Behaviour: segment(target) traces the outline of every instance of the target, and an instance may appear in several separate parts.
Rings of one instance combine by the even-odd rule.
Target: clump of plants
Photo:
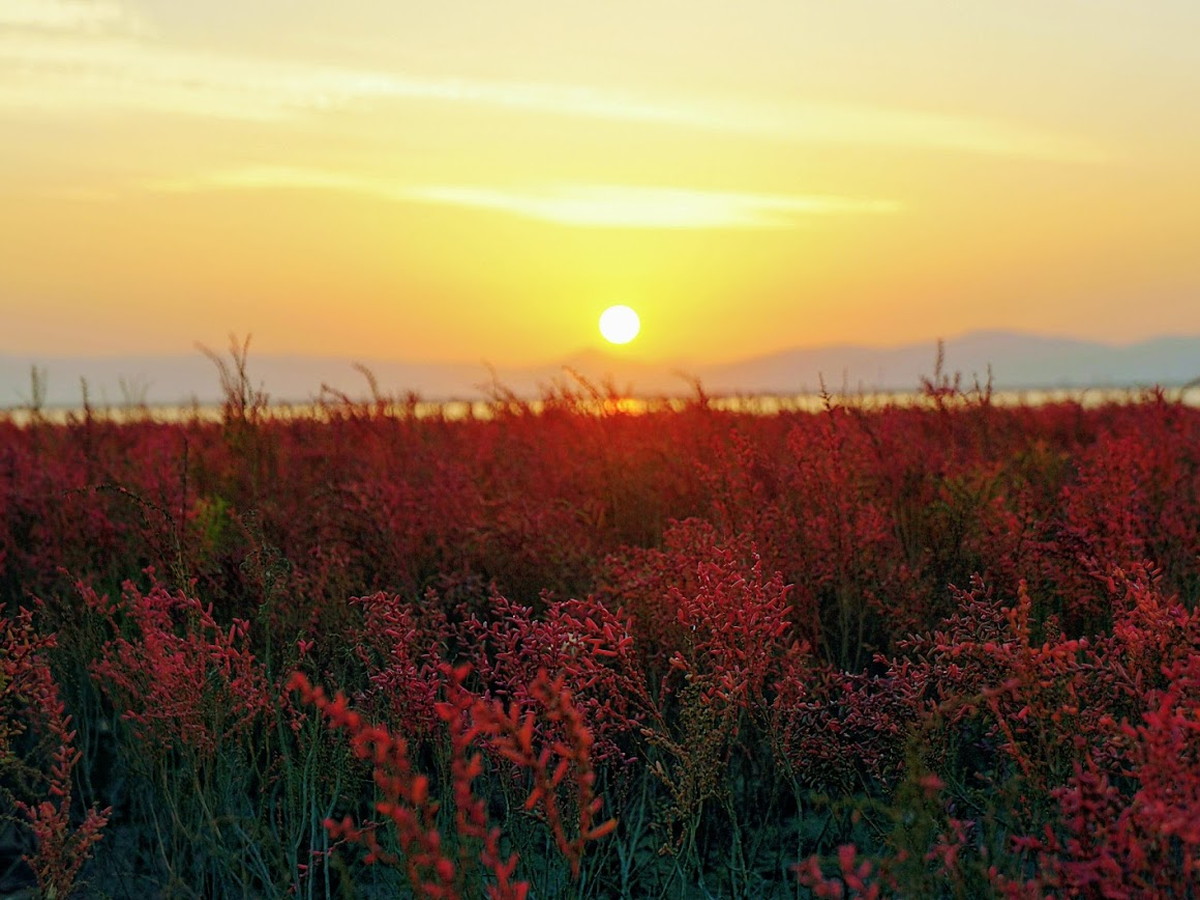
[[[989,394],[941,378],[916,403],[871,408],[831,397],[820,412],[733,413],[704,398],[632,414],[605,395],[559,389],[538,406],[499,393],[486,417],[423,416],[412,399],[328,397],[305,415],[275,415],[246,373],[245,346],[221,372],[231,396],[220,420],[122,421],[91,410],[66,422],[0,423],[0,892],[161,896],[692,897],[1136,897],[1194,893],[1200,878],[1200,613],[1200,413],[1156,391],[1113,405],[1000,406]]]

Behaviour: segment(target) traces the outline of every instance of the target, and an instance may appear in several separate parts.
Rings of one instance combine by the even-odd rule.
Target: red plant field
[[[996,406],[987,392],[930,383],[921,403],[874,408],[830,400],[824,412],[729,413],[698,399],[633,415],[600,398],[560,390],[537,407],[500,397],[488,418],[416,417],[412,404],[334,402],[299,417],[276,417],[233,381],[222,421],[121,421],[87,412],[64,424],[0,422],[0,892],[127,897],[1193,897],[1200,889],[1200,414],[1159,390],[1118,405]]]

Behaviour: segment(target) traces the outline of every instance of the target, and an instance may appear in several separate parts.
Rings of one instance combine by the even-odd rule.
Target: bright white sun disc
[[[638,315],[632,308],[622,305],[608,307],[600,316],[599,327],[602,336],[608,341],[615,344],[626,344],[636,337],[640,329],[640,321]]]

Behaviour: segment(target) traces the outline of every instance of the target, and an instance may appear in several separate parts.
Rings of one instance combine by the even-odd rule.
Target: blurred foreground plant
[[[99,810],[91,806],[77,825],[72,824],[73,773],[82,756],[74,744],[76,735],[49,667],[47,653],[56,646],[55,635],[40,635],[33,626],[31,610],[21,608],[13,618],[0,619],[0,775],[26,789],[27,796],[43,795],[41,801],[8,796],[33,835],[34,848],[22,858],[34,872],[41,897],[65,898],[76,888],[79,872],[99,840],[111,814],[111,808]],[[48,763],[48,771],[33,769],[26,760],[44,756]],[[15,754],[18,744],[36,741],[34,751],[26,751],[24,761]],[[11,793],[0,783],[0,798]]]
[[[484,772],[484,757],[473,748],[480,743],[530,776],[534,785],[524,805],[526,810],[538,809],[576,880],[580,874],[585,845],[614,831],[617,821],[594,822],[603,802],[595,793],[596,776],[591,764],[592,739],[564,684],[541,673],[528,690],[542,705],[549,724],[560,726],[566,738],[537,748],[538,724],[535,712],[475,697],[462,686],[471,669],[466,665],[455,668],[443,666],[446,699],[436,704],[436,714],[449,732],[451,755],[449,787],[454,804],[453,833],[448,840],[438,826],[442,803],[436,797],[429,777],[414,771],[408,741],[366,721],[349,707],[340,691],[332,700],[301,673],[295,673],[286,686],[319,709],[332,726],[347,731],[353,755],[372,764],[374,782],[380,797],[373,809],[393,825],[398,855],[385,847],[379,836],[380,821],[356,825],[350,816],[324,823],[334,838],[360,844],[367,849],[366,862],[402,866],[415,893],[426,898],[474,897],[487,877],[486,894],[494,900],[525,900],[531,885],[512,879],[519,861],[516,852],[503,857],[501,828],[488,825],[487,802],[472,785]],[[570,834],[562,816],[560,792],[566,784],[573,783],[578,819]]]

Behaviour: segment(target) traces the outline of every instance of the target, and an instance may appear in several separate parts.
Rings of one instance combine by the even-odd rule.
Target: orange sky
[[[188,353],[196,341],[224,347],[228,332],[253,333],[256,352],[523,364],[551,361],[597,343],[596,318],[608,304],[626,303],[640,312],[644,330],[628,351],[648,359],[726,360],[828,341],[886,345],[994,327],[1124,341],[1160,334],[1200,334],[1200,70],[1194,51],[1200,5],[1190,2],[752,2],[613,0],[604,3],[460,2],[225,0],[0,0],[0,353]]]

